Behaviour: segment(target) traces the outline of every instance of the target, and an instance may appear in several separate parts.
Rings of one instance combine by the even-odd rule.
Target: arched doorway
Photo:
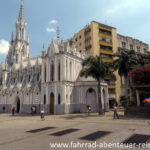
[[[97,108],[97,102],[96,93],[94,89],[91,88],[87,90],[86,97],[86,105],[90,105],[91,107],[91,112],[97,112],[98,111]]]
[[[20,111],[20,101],[19,96],[16,101],[16,113],[19,113]]]
[[[54,94],[52,92],[50,95],[50,114],[54,114]]]

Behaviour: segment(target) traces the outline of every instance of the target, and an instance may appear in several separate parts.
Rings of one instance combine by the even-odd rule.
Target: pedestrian
[[[33,106],[31,108],[31,115],[34,115],[36,112],[36,108],[37,107]]]
[[[3,106],[3,109],[2,107],[3,110],[3,114],[5,111],[5,106]]]
[[[91,106],[89,105],[87,105],[87,109],[88,117],[90,114],[91,110]]]
[[[43,122],[45,120],[44,113],[45,113],[44,110],[45,109],[41,109],[40,113],[41,119]]]
[[[113,107],[114,114],[113,118],[115,119],[119,119],[119,116],[117,110],[117,106],[115,104]]]
[[[14,117],[15,111],[15,107],[13,107],[12,110],[12,114]]]

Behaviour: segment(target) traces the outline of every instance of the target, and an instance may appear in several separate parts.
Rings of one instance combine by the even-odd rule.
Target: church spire
[[[16,23],[16,29],[15,38],[13,34],[12,33],[11,43],[8,55],[7,56],[7,62],[10,66],[11,65],[15,64],[20,63],[24,60],[28,58],[30,54],[29,49],[29,44],[28,35],[26,31],[26,23],[24,17],[24,2],[25,1],[21,0],[20,8],[17,22]]]
[[[61,40],[60,39],[60,30],[58,26],[56,31],[57,41]]]
[[[24,21],[24,0],[21,0],[20,9],[18,19],[18,21]]]

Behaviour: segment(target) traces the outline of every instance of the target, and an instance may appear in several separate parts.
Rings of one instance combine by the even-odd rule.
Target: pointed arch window
[[[44,94],[44,104],[46,104],[46,94]]]
[[[54,64],[52,60],[51,67],[51,81],[54,81]]]
[[[58,104],[61,104],[61,97],[59,93],[58,96]]]
[[[22,29],[22,40],[24,40],[24,29]]]
[[[60,61],[58,63],[58,81],[60,81],[60,80],[61,76],[60,78],[61,74],[61,70]]]
[[[45,77],[44,76],[45,79],[45,83],[46,81],[46,64],[45,67],[44,73]]]
[[[70,69],[69,67],[70,71],[70,80],[72,80],[72,62],[70,62]]]
[[[22,55],[25,55],[25,47],[23,45],[22,51]]]

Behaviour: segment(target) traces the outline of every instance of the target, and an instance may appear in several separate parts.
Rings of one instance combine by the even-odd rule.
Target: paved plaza
[[[11,116],[11,114],[0,114],[0,150],[39,150],[62,149],[99,149],[101,147],[86,148],[88,147],[52,148],[50,146],[50,144],[55,143],[70,143],[74,144],[81,143],[93,143],[96,141],[97,144],[105,142],[108,143],[120,143],[129,137],[134,134],[150,135],[150,125],[148,119],[135,119],[121,117],[120,119],[112,119],[112,113],[110,112],[101,117],[95,114],[91,114],[91,116],[87,116],[86,114],[77,114],[55,115],[50,115],[45,117],[45,121],[41,121],[40,116]],[[99,134],[104,131],[104,135],[105,133],[109,133],[104,136],[100,137],[95,140],[91,140],[100,135],[94,135],[88,136],[89,141],[86,136],[95,132],[99,131]],[[124,147],[119,149],[125,149]],[[131,149],[137,149],[136,147]],[[110,148],[113,149],[118,149],[116,148]],[[108,147],[104,149],[109,149]]]

